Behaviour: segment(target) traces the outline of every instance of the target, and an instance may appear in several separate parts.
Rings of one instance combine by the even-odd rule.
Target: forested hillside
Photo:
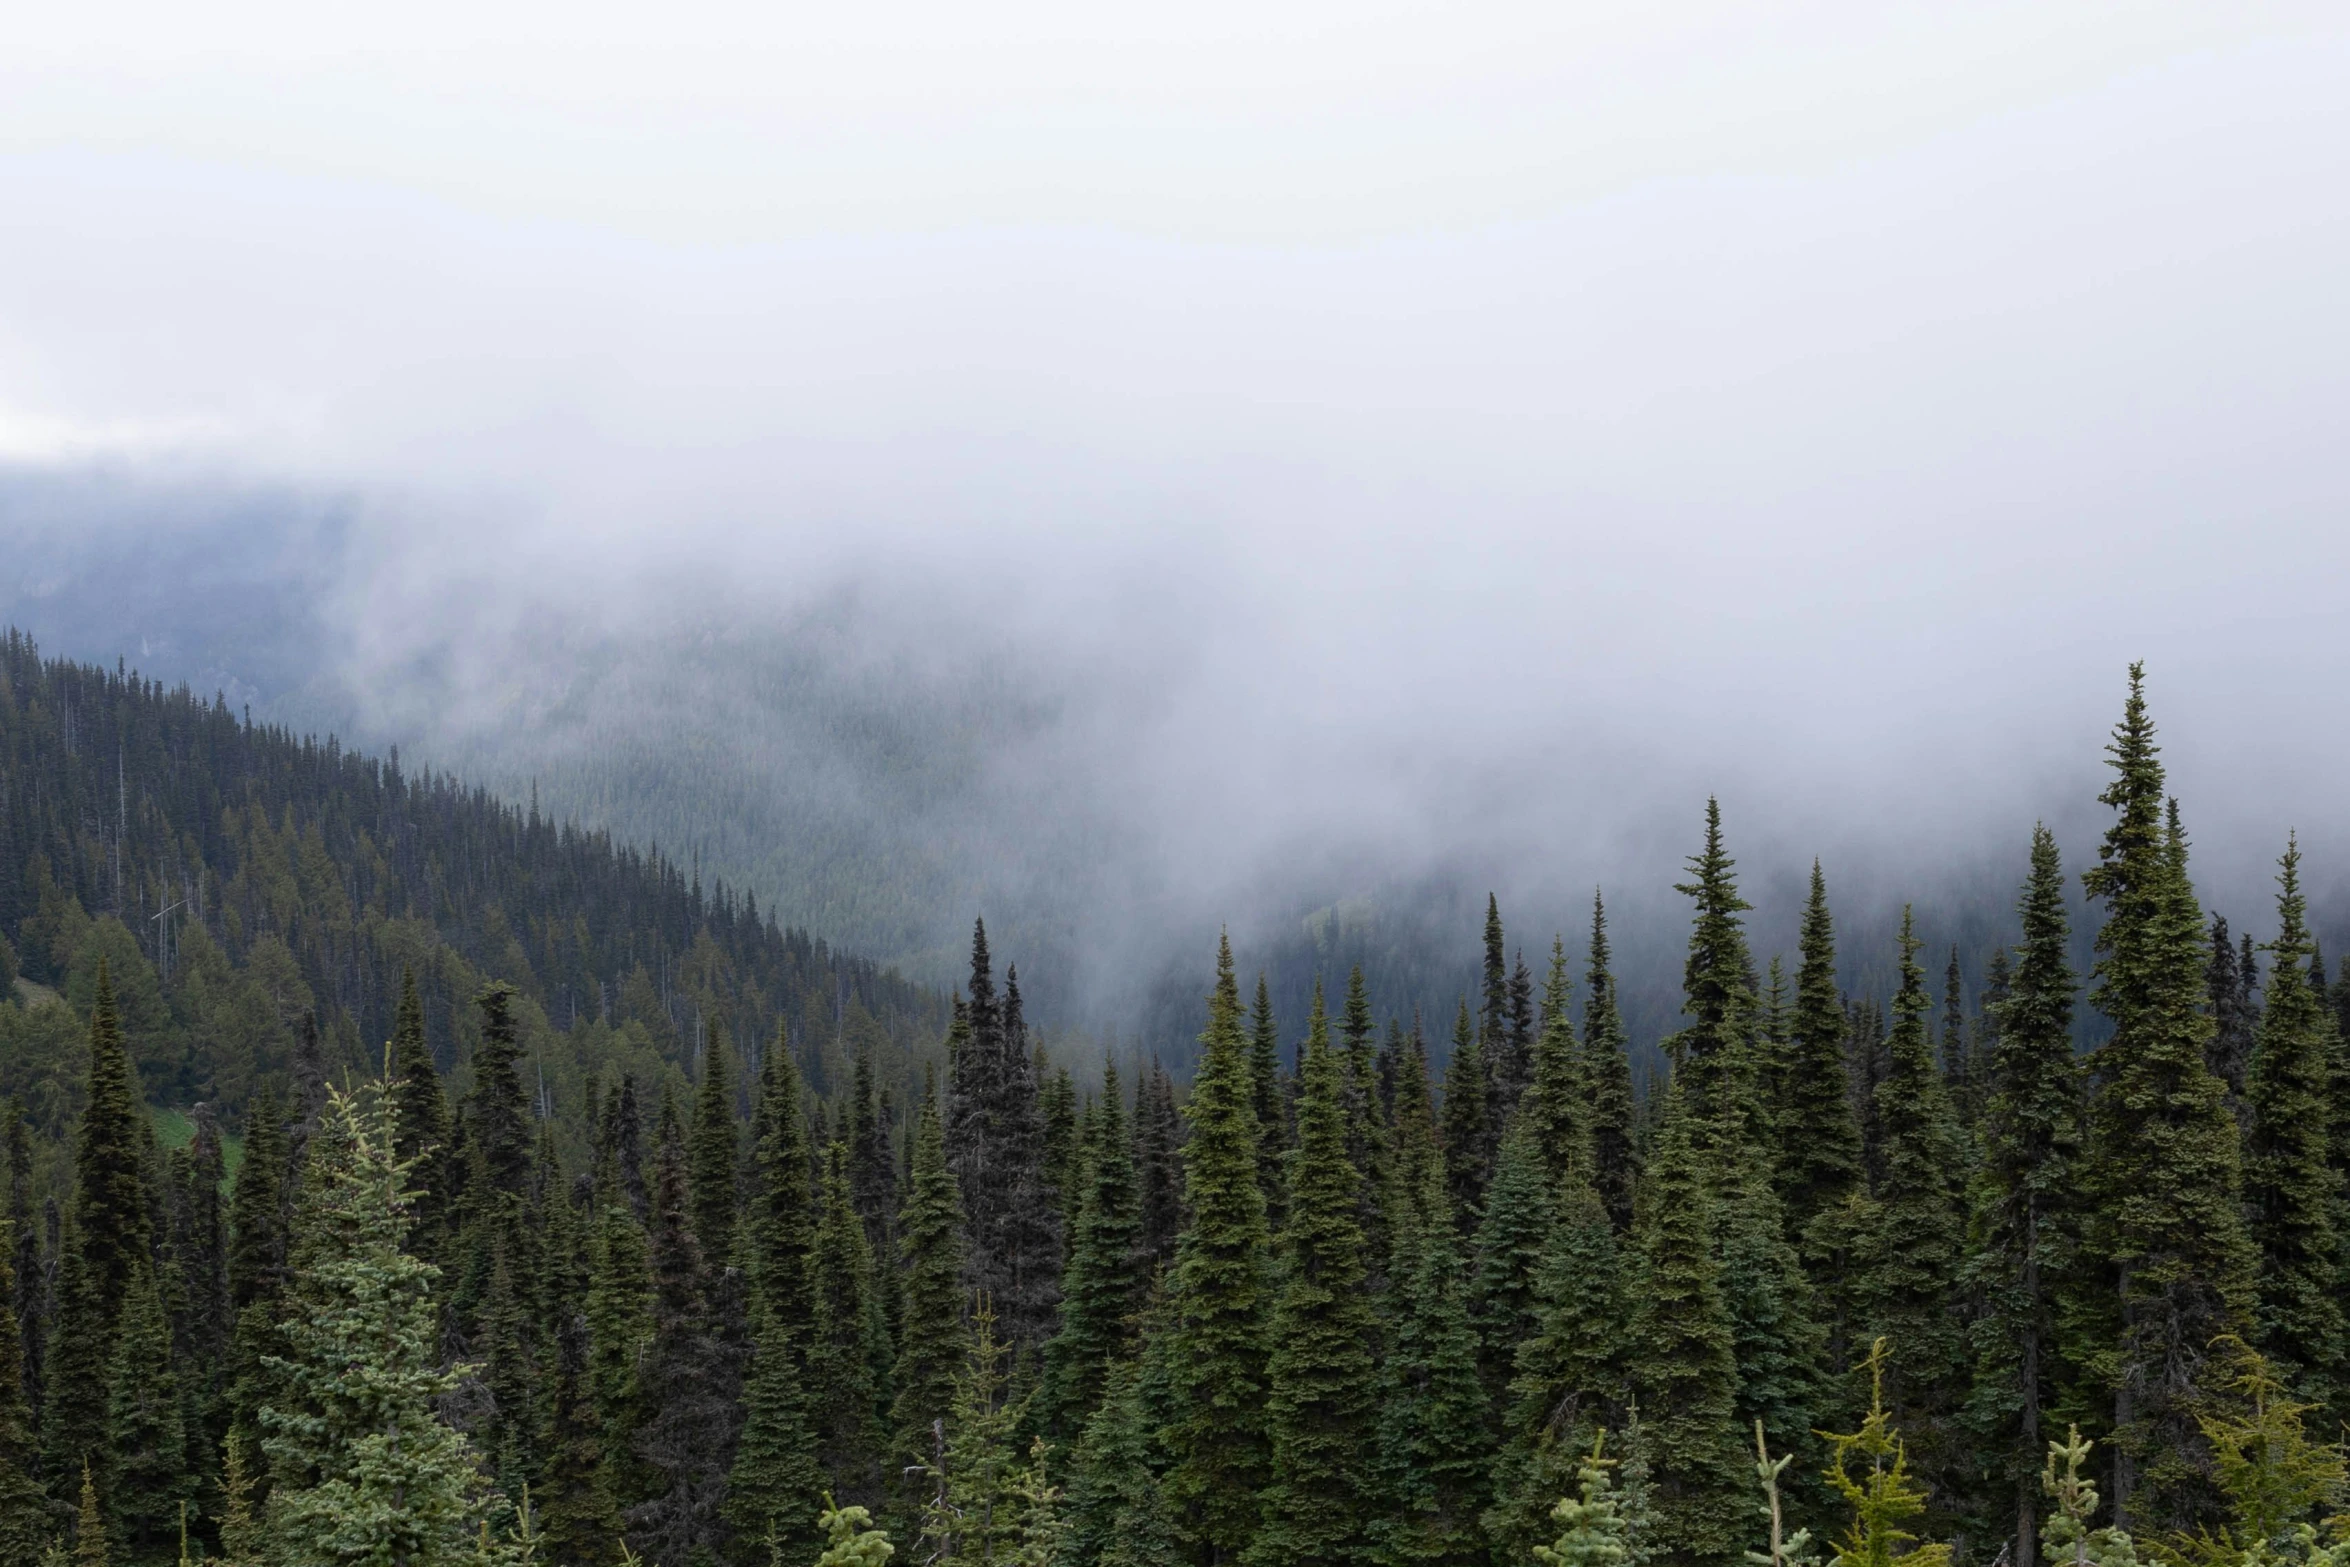
[[[772,926],[662,862],[113,675],[39,664],[20,646],[9,662],[7,832],[28,877],[10,918],[36,987],[8,1010],[7,1060],[29,1101],[6,1137],[14,1276],[0,1342],[0,1564],[70,1548],[81,1562],[863,1563],[933,1563],[1622,1567],[1799,1567],[1832,1535],[1838,1563],[2350,1563],[2342,1431],[2350,1420],[2350,972],[2330,984],[2283,833],[2269,940],[2206,922],[2137,671],[2109,748],[2108,829],[2094,864],[2066,866],[2044,827],[1979,1006],[1903,923],[1889,995],[1843,994],[1832,890],[1815,870],[1795,965],[1759,964],[1718,808],[1688,862],[1684,1014],[1659,1081],[1636,1083],[1604,906],[1529,968],[1488,903],[1482,985],[1435,1041],[1374,1013],[1363,969],[1327,974],[1298,1018],[1215,953],[1192,1083],[1051,1056],[979,928],[960,992],[944,1005]],[[188,1142],[164,1153],[141,1101],[200,1103]],[[2076,966],[2069,885],[2095,899],[2094,966]],[[2075,1049],[2084,1005],[2109,1027],[2092,1053]]]

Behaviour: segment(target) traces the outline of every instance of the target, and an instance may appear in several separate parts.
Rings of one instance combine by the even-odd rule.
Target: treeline
[[[1088,1095],[1040,1047],[978,929],[968,982],[944,1022],[944,1069],[896,1113],[865,1049],[827,1102],[787,1017],[763,1048],[714,1015],[691,1080],[609,1064],[567,1133],[528,1077],[527,997],[493,980],[472,999],[477,1044],[461,1084],[435,1059],[422,989],[396,986],[381,1090],[337,1090],[308,1065],[254,1091],[234,1179],[210,1122],[166,1158],[149,1130],[108,960],[93,967],[83,1100],[60,1222],[38,1222],[33,1131],[9,1136],[18,1376],[0,1377],[0,1554],[30,1560],[70,1536],[86,1560],[621,1562],[876,1562],[885,1533],[919,1560],[1070,1566],[1562,1563],[1795,1566],[1833,1528],[1840,1562],[1944,1561],[2335,1561],[2321,1527],[2345,1502],[2337,1432],[2350,1414],[2348,985],[2330,985],[2306,927],[2294,847],[2282,846],[2275,938],[2257,948],[2202,916],[2136,671],[2109,749],[2111,826],[2084,880],[2101,914],[2093,973],[2072,969],[2065,866],[2036,829],[2015,946],[1973,1016],[1948,975],[1939,999],[1906,923],[1889,998],[1841,995],[1829,891],[1816,868],[1793,971],[1755,959],[1718,807],[1690,864],[1684,1027],[1663,1043],[1670,1075],[1637,1094],[1599,903],[1578,965],[1556,940],[1544,975],[1509,964],[1499,908],[1488,907],[1484,988],[1458,1009],[1439,1082],[1421,1029],[1375,1019],[1358,969],[1285,1028],[1220,950],[1189,1093],[1155,1070]],[[2112,1033],[2085,1058],[2071,1044],[2084,986]]]

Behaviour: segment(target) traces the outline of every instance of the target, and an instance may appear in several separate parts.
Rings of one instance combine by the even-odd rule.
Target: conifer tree
[[[2310,948],[2296,839],[2291,838],[2279,862],[2278,929],[2258,1036],[2246,1083],[2245,1210],[2259,1262],[2253,1344],[2301,1398],[2325,1406],[2340,1395],[2346,1325],[2336,1294],[2343,1260],[2335,1222],[2341,1199],[2331,1160],[2330,1064],[2321,1028],[2325,1007],[2303,970]]]
[[[555,1351],[548,1394],[546,1428],[539,1445],[544,1457],[544,1470],[532,1493],[541,1534],[551,1560],[567,1567],[608,1567],[617,1560],[622,1521],[611,1490],[598,1408],[591,1379],[589,1329],[583,1313],[569,1308],[560,1311],[552,1337]]]
[[[632,1546],[652,1562],[684,1563],[722,1543],[721,1507],[729,1457],[725,1447],[732,1423],[709,1303],[705,1264],[692,1228],[687,1155],[674,1101],[665,1096],[659,1117],[651,1191],[650,1262],[653,1282],[651,1336],[640,1358],[639,1393],[643,1417],[634,1437],[635,1455],[644,1466],[650,1492],[626,1511]]]
[[[73,1555],[76,1567],[110,1567],[111,1554],[104,1513],[95,1482],[90,1460],[86,1458],[82,1462],[79,1506],[74,1535],[75,1548]]]
[[[1735,1561],[1745,1508],[1736,1426],[1737,1373],[1731,1324],[1712,1241],[1717,1223],[1704,1159],[1694,1143],[1693,1113],[1677,1072],[1670,1084],[1642,1202],[1639,1241],[1645,1266],[1629,1352],[1632,1386],[1652,1421],[1646,1427],[1657,1518],[1654,1560],[1677,1567],[1708,1567]]]
[[[400,1158],[413,1169],[415,1215],[411,1230],[411,1249],[427,1260],[437,1259],[454,1185],[448,1157],[450,1136],[448,1104],[427,1040],[423,1005],[412,969],[404,967],[387,1072],[395,1099]]]
[[[312,1147],[298,1224],[298,1255],[285,1331],[288,1353],[273,1364],[278,1394],[260,1414],[272,1480],[267,1527],[274,1554],[286,1561],[431,1564],[475,1561],[487,1503],[468,1443],[436,1417],[434,1403],[456,1386],[458,1374],[441,1366],[430,1286],[436,1270],[403,1249],[410,1217],[409,1172],[397,1156],[396,1114],[381,1085],[368,1085],[353,1097],[331,1090]]]
[[[1269,1226],[1277,1231],[1284,1221],[1284,1169],[1289,1144],[1287,1106],[1281,1083],[1279,1030],[1273,1011],[1266,975],[1260,973],[1251,1019],[1250,1067],[1254,1107],[1258,1124],[1260,1185],[1265,1193]]]
[[[1159,1455],[1142,1392],[1140,1366],[1131,1359],[1110,1368],[1101,1403],[1090,1419],[1076,1453],[1062,1550],[1068,1567],[1176,1567],[1182,1559],[1159,1482]]]
[[[532,1355],[529,1315],[505,1243],[492,1241],[490,1279],[479,1313],[479,1336],[486,1350],[481,1366],[482,1382],[490,1396],[491,1414],[477,1435],[501,1489],[516,1500],[535,1465],[537,1369]]]
[[[1506,1130],[1506,1121],[1515,1114],[1531,1081],[1534,1043],[1538,1022],[1531,975],[1521,950],[1514,957],[1509,984],[1509,1018],[1504,1061],[1493,1073],[1497,1096],[1495,1126]]]
[[[1331,1047],[1321,993],[1317,985],[1300,1067],[1299,1142],[1290,1171],[1291,1220],[1282,1238],[1280,1292],[1273,1311],[1266,1417],[1270,1443],[1271,1484],[1263,1499],[1263,1526],[1248,1549],[1248,1560],[1264,1567],[1314,1567],[1358,1558],[1362,1545],[1363,1469],[1375,1417],[1376,1379],[1371,1347],[1377,1325],[1363,1290],[1363,1238],[1357,1218],[1359,1177],[1348,1155],[1344,1110],[1345,1071]]]
[[[1105,1063],[1102,1099],[1090,1126],[1085,1164],[1086,1184],[1073,1229],[1069,1261],[1063,1280],[1062,1329],[1048,1345],[1040,1397],[1042,1429],[1064,1445],[1075,1443],[1099,1398],[1108,1369],[1127,1350],[1131,1319],[1139,1304],[1133,1263],[1139,1236],[1134,1170],[1127,1144],[1122,1094],[1114,1063]]]
[[[135,1268],[121,1310],[106,1411],[108,1441],[103,1463],[106,1493],[112,1504],[109,1535],[116,1548],[137,1560],[165,1551],[176,1528],[179,1508],[192,1491],[185,1422],[168,1323],[151,1265]]]
[[[586,1302],[590,1362],[588,1376],[606,1473],[605,1482],[616,1503],[635,1502],[646,1488],[639,1478],[634,1439],[644,1411],[638,1378],[637,1356],[651,1333],[651,1275],[644,1232],[623,1198],[606,1202],[598,1215],[592,1278]]]
[[[1846,1021],[1837,982],[1834,927],[1821,866],[1815,859],[1800,935],[1800,957],[1790,1029],[1789,1063],[1774,1112],[1778,1133],[1779,1186],[1790,1235],[1797,1237],[1816,1282],[1825,1265],[1821,1246],[1810,1235],[1819,1216],[1838,1207],[1860,1179],[1860,1131],[1852,1106],[1844,1060]]]
[[[1506,1131],[1500,1161],[1488,1193],[1485,1213],[1476,1231],[1470,1298],[1478,1342],[1478,1362],[1490,1409],[1495,1410],[1512,1375],[1517,1346],[1533,1331],[1537,1313],[1537,1280],[1542,1252],[1556,1214],[1559,1183],[1545,1166],[1529,1118],[1520,1117]]]
[[[816,1419],[819,1457],[835,1495],[874,1496],[878,1488],[878,1414],[884,1391],[876,1374],[876,1357],[885,1351],[872,1281],[872,1259],[848,1190],[846,1146],[837,1141],[827,1150],[812,1273],[816,1309],[808,1355],[809,1392]]]
[[[1229,940],[1221,943],[1190,1106],[1191,1136],[1183,1152],[1191,1219],[1181,1234],[1169,1296],[1176,1409],[1163,1437],[1172,1465],[1164,1484],[1179,1534],[1196,1563],[1217,1567],[1240,1556],[1256,1533],[1269,1462],[1264,1402],[1271,1289],[1264,1197],[1257,1180],[1258,1129]]]
[[[1457,1012],[1450,1059],[1446,1066],[1442,1110],[1442,1142],[1450,1184],[1451,1206],[1458,1210],[1464,1222],[1473,1223],[1482,1212],[1486,1186],[1492,1175],[1490,1115],[1492,1088],[1481,1045],[1464,998]]]
[[[1378,1428],[1379,1511],[1372,1530],[1379,1560],[1388,1566],[1467,1567],[1487,1556],[1481,1517],[1490,1488],[1491,1441],[1477,1365],[1477,1343],[1463,1288],[1461,1246],[1440,1158],[1430,1165],[1409,1228],[1399,1231],[1400,1296],[1394,1314]]]
[[[733,1254],[733,1232],[738,1202],[736,1186],[737,1140],[727,1032],[722,1022],[714,1019],[709,1023],[689,1149],[691,1199],[695,1236],[705,1262],[713,1270],[724,1267]]]
[[[1590,1089],[1584,1075],[1569,1009],[1570,985],[1563,939],[1555,939],[1539,1021],[1530,1046],[1529,1081],[1519,1112],[1546,1176],[1545,1193],[1555,1194],[1564,1179],[1587,1179],[1591,1170]]]
[[[1005,1344],[1015,1357],[1039,1351],[1055,1325],[1062,1249],[1056,1197],[1049,1182],[1039,1087],[1022,1017],[1016,971],[1008,971],[1002,1001],[996,997],[983,925],[975,926],[967,1007],[967,1035],[950,1055],[945,1131],[947,1154],[965,1205],[966,1288],[990,1296]]]
[[[1751,907],[1737,894],[1734,865],[1724,846],[1718,800],[1708,797],[1704,848],[1687,862],[1691,880],[1675,888],[1696,903],[1684,976],[1684,1011],[1692,1021],[1671,1043],[1677,1073],[1687,1075],[1684,1088],[1698,1125],[1709,1128],[1720,1123],[1724,1104],[1737,1100],[1751,1080],[1750,1037],[1756,1007],[1750,959],[1739,915]]]
[[[142,1177],[151,1138],[130,1060],[125,1049],[106,959],[97,966],[91,1018],[87,1098],[75,1141],[73,1219],[74,1266],[60,1293],[60,1322],[51,1357],[45,1441],[54,1473],[70,1474],[86,1456],[97,1455],[102,1471],[107,1438],[108,1391],[120,1313],[136,1275],[149,1265],[153,1235],[148,1197]]]
[[[1602,1200],[1587,1180],[1571,1180],[1564,1186],[1546,1241],[1536,1281],[1536,1328],[1516,1348],[1504,1422],[1505,1439],[1495,1466],[1496,1500],[1484,1522],[1498,1553],[1523,1554],[1542,1537],[1542,1521],[1580,1461],[1587,1441],[1610,1426],[1624,1402],[1626,1329],[1633,1307],[1613,1226]]]
[[[912,1172],[897,1228],[903,1269],[903,1322],[896,1363],[895,1396],[891,1413],[891,1477],[898,1482],[915,1466],[931,1461],[933,1426],[946,1417],[968,1346],[963,1322],[959,1219],[962,1205],[945,1158],[942,1126],[934,1093],[927,1092],[914,1129]],[[901,1517],[910,1515],[903,1485],[898,1485]]]
[[[1979,1073],[1966,1027],[1963,982],[1957,947],[1953,944],[1947,961],[1940,1051],[1948,1097],[1956,1123],[1963,1133],[1973,1130],[1979,1107],[1977,1100]]]
[[[1876,1089],[1885,1170],[1878,1193],[1872,1275],[1863,1284],[1874,1334],[1891,1340],[1887,1382],[1892,1415],[1908,1434],[1944,1527],[1959,1505],[1958,1476],[1963,1454],[1954,1419],[1969,1372],[1954,1286],[1963,1246],[1963,1164],[1958,1132],[1926,1019],[1929,1008],[1911,912],[1905,906],[1899,940],[1899,986],[1892,1004],[1894,1023],[1888,1037],[1888,1074]]]
[[[1604,902],[1595,890],[1584,1000],[1584,1031],[1580,1074],[1590,1096],[1589,1123],[1592,1148],[1592,1181],[1619,1234],[1629,1229],[1633,1219],[1633,1196],[1641,1174],[1641,1159],[1635,1136],[1636,1115],[1625,1031],[1619,1010],[1611,965]]]
[[[1487,1114],[1497,1123],[1508,1072],[1507,1054],[1510,1042],[1510,1005],[1505,934],[1495,895],[1489,892],[1488,907],[1483,929],[1483,961],[1476,1033],[1480,1054],[1486,1064],[1488,1082],[1496,1092]]]
[[[2211,923],[2211,949],[2205,970],[2206,992],[2214,1027],[2206,1067],[2227,1086],[2230,1107],[2242,1118],[2247,1071],[2255,1044],[2258,1010],[2252,1003],[2251,988],[2225,916],[2214,914]]]
[[[891,1151],[894,1111],[887,1092],[876,1090],[872,1048],[862,1046],[857,1055],[852,1092],[852,1130],[850,1142],[850,1186],[857,1211],[866,1227],[868,1242],[878,1258],[895,1255],[895,1221],[898,1204],[896,1173]]]
[[[1628,1525],[1611,1488],[1607,1472],[1613,1461],[1603,1459],[1604,1433],[1594,1439],[1590,1452],[1582,1457],[1577,1472],[1581,1498],[1561,1498],[1548,1515],[1560,1532],[1550,1545],[1534,1544],[1530,1552],[1541,1567],[1622,1567],[1631,1560]]]
[[[762,1065],[753,1160],[753,1196],[745,1218],[755,1290],[750,1319],[752,1350],[745,1382],[741,1425],[726,1495],[725,1518],[744,1548],[773,1541],[788,1563],[805,1562],[815,1545],[807,1523],[825,1479],[818,1451],[818,1419],[809,1366],[819,1314],[814,1273],[817,1204],[802,1081],[781,1024]]]
[[[1362,1181],[1366,1243],[1377,1253],[1381,1238],[1379,1224],[1374,1215],[1384,1177],[1387,1147],[1382,1135],[1384,1115],[1379,1092],[1378,1055],[1373,1017],[1361,964],[1355,964],[1350,971],[1346,997],[1340,1013],[1339,1032],[1345,1075],[1344,1100],[1350,1157]]]
[[[1183,1224],[1184,1177],[1180,1144],[1180,1127],[1171,1080],[1154,1058],[1150,1074],[1138,1084],[1134,1131],[1134,1158],[1139,1196],[1141,1260],[1145,1267],[1171,1268],[1175,1261],[1178,1236]]]
[[[1731,1321],[1737,1377],[1735,1405],[1738,1430],[1751,1431],[1759,1421],[1770,1443],[1805,1457],[1796,1480],[1790,1483],[1809,1500],[1812,1436],[1827,1399],[1827,1339],[1815,1315],[1814,1295],[1795,1248],[1787,1240],[1783,1212],[1771,1181],[1773,1158],[1769,1147],[1725,1131],[1721,1136],[1722,1158],[1716,1174],[1717,1236],[1722,1296]]]
[[[500,1228],[518,1225],[531,1183],[532,1132],[520,1070],[519,1025],[512,1010],[517,997],[512,985],[493,981],[474,998],[481,1015],[482,1039],[473,1059],[473,1090],[467,1102],[468,1133],[485,1195],[476,1200],[476,1209]]]
[[[1026,1510],[1020,1491],[1015,1438],[1021,1410],[1007,1395],[1006,1351],[993,1332],[993,1312],[982,1297],[975,1306],[969,1354],[958,1375],[943,1448],[935,1454],[931,1471],[933,1498],[925,1513],[921,1532],[927,1559],[955,1563],[1012,1564],[1022,1537]]]
[[[15,1307],[17,1288],[10,1246],[0,1245],[0,1560],[11,1567],[38,1562],[51,1533],[47,1501],[37,1478],[37,1454],[31,1410],[25,1395],[25,1369]]]
[[[2044,825],[2034,827],[2029,874],[2018,908],[2023,940],[2006,999],[1999,1008],[1972,1206],[1972,1263],[1982,1302],[1971,1339],[1977,1368],[1972,1423],[1991,1441],[1990,1468],[2013,1486],[2016,1567],[2034,1567],[2043,1412],[2052,1406],[2058,1384],[2056,1308],[2059,1287],[2077,1245],[2076,1170],[2083,1136],[2080,1070],[2072,1049],[2072,1027],[2077,981],[2068,958],[2069,926],[2059,854],[2053,836]]]
[[[2084,1183],[2090,1204],[2087,1247],[2110,1281],[2114,1328],[2096,1363],[2113,1395],[2114,1509],[2124,1528],[2188,1528],[2217,1507],[2205,1466],[2206,1443],[2194,1423],[2205,1345],[2240,1322],[2252,1299],[2253,1253],[2241,1224],[2238,1136],[2221,1083],[2206,1066],[2200,914],[2187,876],[2185,835],[2166,817],[2163,770],[2144,699],[2142,666],[2132,665],[2128,701],[2108,751],[2114,778],[2100,799],[2117,813],[2085,882],[2106,912],[2097,941],[2096,1003],[2115,1026],[2092,1060],[2101,1088],[2092,1107]]]

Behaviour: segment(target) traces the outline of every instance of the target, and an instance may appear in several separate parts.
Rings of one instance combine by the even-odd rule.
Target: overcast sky
[[[2129,658],[2146,658],[2197,842],[2245,888],[2294,824],[2339,886],[2350,585],[2350,14],[2337,4],[1719,4],[722,7],[468,4],[399,7],[72,5],[13,19],[0,62],[0,463],[189,492],[262,488],[327,498],[358,520],[333,590],[340,652],[360,685],[433,647],[479,698],[422,712],[377,689],[391,728],[495,724],[529,674],[530,609],[558,602],[625,641],[690,603],[755,620],[854,585],[877,649],[919,662],[998,642],[1062,673],[1069,698],[1053,763],[1087,771],[1159,881],[1216,906],[1291,853],[1462,865],[1550,896],[1625,861],[1667,869],[1709,789],[1738,802],[1774,875],[1823,850],[1906,869],[1990,846],[2018,863],[2031,819],[2080,809]]]

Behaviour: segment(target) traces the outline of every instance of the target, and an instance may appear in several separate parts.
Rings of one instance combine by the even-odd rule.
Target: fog
[[[147,16],[139,47],[53,20],[0,75],[0,607],[56,651],[132,662],[609,824],[747,884],[784,918],[941,979],[979,912],[1061,1020],[1163,1032],[1169,996],[1196,996],[1219,924],[1292,995],[1319,951],[1430,948],[1381,1000],[1448,1007],[1491,888],[1532,958],[1605,886],[1645,994],[1665,996],[1677,971],[1675,875],[1718,793],[1768,952],[1791,947],[1790,903],[1815,853],[1868,940],[1912,897],[1934,942],[1991,942],[2036,818],[2058,825],[2074,865],[2094,848],[2099,745],[2142,658],[2209,902],[2264,932],[2269,862],[2298,827],[2332,951],[2350,941],[2342,704],[2350,420],[2350,22],[2321,7],[1972,7],[1967,19],[1687,6],[1592,13],[1579,31],[1533,13],[1199,13],[1166,33],[1030,10],[984,41],[951,15],[900,18],[910,32],[636,39],[595,13],[566,50],[542,50],[526,13],[421,17],[360,48],[301,18],[248,13],[208,42]]]

